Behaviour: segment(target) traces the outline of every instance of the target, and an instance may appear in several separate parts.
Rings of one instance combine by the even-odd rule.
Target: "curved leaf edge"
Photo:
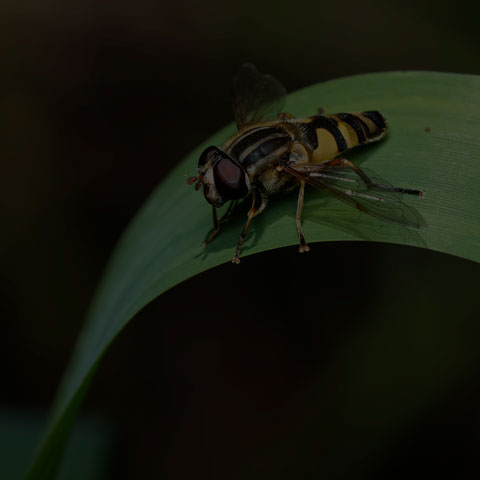
[[[68,385],[69,379],[77,369],[71,363],[66,373],[57,397],[48,426],[37,450],[34,459],[25,478],[30,480],[54,478],[65,444],[76,414],[92,380],[97,367],[106,350],[127,323],[127,320],[101,348],[97,353],[96,359],[84,373],[81,383],[72,389],[73,385]],[[296,91],[293,95],[300,96],[319,86],[330,85],[344,80],[365,78],[374,75],[390,75],[394,74],[411,75],[434,74],[446,77],[471,78],[478,82],[480,78],[475,75],[439,72],[406,71],[372,74],[363,74],[331,80]],[[209,269],[224,263],[229,259],[219,259],[205,268],[185,276],[178,275],[170,285],[159,293],[155,292],[155,285],[132,305],[128,314],[131,318],[143,308],[149,302],[165,291],[183,281]],[[131,230],[131,225],[121,237],[114,251],[100,283],[100,287],[95,296],[86,327],[94,320],[92,312],[102,296],[102,288],[111,271],[112,264],[121,250]],[[140,215],[156,195],[163,184],[174,177],[183,176],[185,167],[183,163],[173,169],[161,185],[154,191],[141,210]],[[286,246],[296,245],[296,241],[292,239],[280,245],[268,246],[260,251],[265,251]],[[232,131],[232,123],[211,137],[223,136]],[[194,150],[190,156],[196,155],[207,143],[214,143],[209,139]],[[244,257],[260,252],[246,250]],[[452,255],[451,252],[446,251],[441,253]],[[326,240],[314,241],[310,243],[322,242]],[[138,220],[138,214],[132,223]]]

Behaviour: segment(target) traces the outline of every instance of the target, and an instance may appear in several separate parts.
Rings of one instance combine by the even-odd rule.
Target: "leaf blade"
[[[354,151],[348,158],[358,163],[364,162],[395,185],[425,190],[425,199],[409,202],[425,216],[428,226],[417,234],[368,217],[313,192],[308,192],[305,203],[304,230],[308,242],[364,239],[421,246],[480,262],[480,222],[477,208],[480,202],[480,135],[480,78],[475,76],[424,72],[392,72],[343,78],[310,87],[288,96],[287,110],[299,117],[310,115],[320,106],[326,107],[328,113],[365,110],[379,110],[386,115],[390,128],[389,136],[379,144]],[[183,174],[195,172],[198,155],[207,144],[220,144],[234,129],[231,124],[200,146],[179,165],[149,198],[120,240],[105,273],[56,400],[49,425],[27,478],[52,478],[71,424],[101,358],[112,341],[136,313],[158,295],[187,278],[227,261],[232,257],[243,218],[238,215],[204,253],[199,246],[210,226],[210,209],[201,196],[186,185]],[[297,243],[295,224],[295,200],[291,196],[272,201],[267,211],[256,220],[254,230],[263,234],[248,238],[243,256]]]

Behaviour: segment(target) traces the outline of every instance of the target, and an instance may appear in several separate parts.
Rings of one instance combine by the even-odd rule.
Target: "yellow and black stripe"
[[[313,162],[320,163],[332,159],[341,153],[356,146],[378,140],[384,135],[387,127],[385,119],[381,113],[377,111],[366,111],[368,112],[340,113],[333,115],[317,115],[302,120],[300,126],[305,143],[313,150]]]

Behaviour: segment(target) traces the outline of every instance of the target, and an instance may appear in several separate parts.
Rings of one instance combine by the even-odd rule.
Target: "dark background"
[[[476,471],[480,449],[478,321],[478,266],[468,261],[418,249],[363,243],[314,245],[309,255],[300,257],[294,247],[246,258],[239,268],[226,264],[179,285],[148,306],[122,333],[104,359],[83,409],[109,419],[115,433],[105,478],[262,478],[404,478],[414,469],[428,478],[446,473],[452,478],[464,478]],[[278,2],[70,1],[65,3],[5,0],[0,8],[0,134],[2,231],[0,236],[2,349],[1,408],[44,412],[51,402],[100,275],[117,238],[154,187],[199,142],[232,120],[229,92],[232,75],[245,60],[280,79],[289,91],[338,76],[375,71],[418,69],[479,74],[478,8],[463,1],[426,3],[410,1]]]

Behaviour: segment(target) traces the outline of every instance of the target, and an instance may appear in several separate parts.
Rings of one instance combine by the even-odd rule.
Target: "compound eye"
[[[213,146],[209,146],[204,150],[200,156],[198,163],[198,168],[200,169],[205,166],[205,165],[209,159],[211,152],[217,152],[219,151],[217,147]]]
[[[227,200],[231,200],[243,198],[248,193],[248,189],[246,183],[244,170],[228,158],[223,158],[214,166],[214,179],[216,188],[222,197]]]

